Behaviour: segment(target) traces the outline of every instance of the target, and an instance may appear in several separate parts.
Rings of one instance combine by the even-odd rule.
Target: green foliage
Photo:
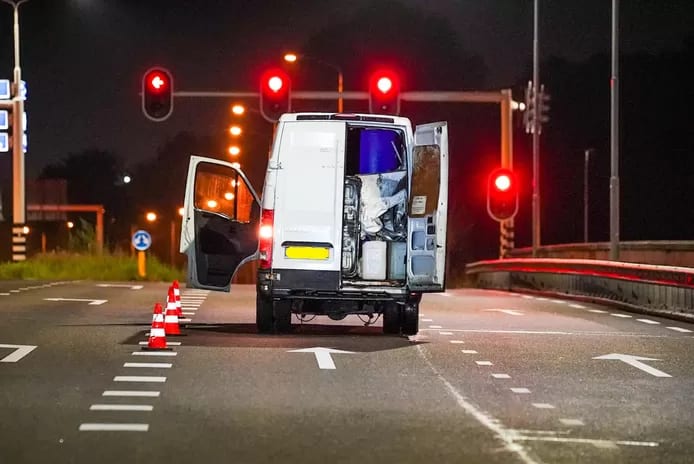
[[[0,279],[15,279],[22,280],[26,279],[49,280],[85,280],[130,281],[142,280],[151,281],[161,281],[184,280],[184,273],[180,270],[166,265],[153,256],[147,256],[147,274],[145,278],[138,277],[137,259],[125,254],[105,254],[101,255],[70,253],[51,253],[36,256],[24,262],[0,264]]]
[[[80,224],[71,231],[68,240],[68,250],[71,252],[83,252],[92,253],[95,251],[96,241],[95,229],[92,224],[80,217],[79,220]]]

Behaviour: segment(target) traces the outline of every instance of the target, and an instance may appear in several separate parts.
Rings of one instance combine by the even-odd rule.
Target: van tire
[[[273,301],[273,310],[275,329],[277,333],[286,333],[290,332],[292,328],[291,323],[291,311],[292,301],[284,300]]]
[[[384,304],[382,316],[383,316],[383,334],[399,334],[401,322],[400,305],[394,302],[388,302]]]
[[[272,299],[264,298],[257,294],[256,299],[256,324],[258,333],[272,333],[274,320],[273,316],[273,303]]]
[[[419,315],[419,303],[411,303],[413,302],[403,305],[402,310],[402,335],[415,335],[418,333]]]

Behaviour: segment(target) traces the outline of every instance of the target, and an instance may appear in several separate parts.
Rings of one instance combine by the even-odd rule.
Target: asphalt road
[[[366,326],[356,317],[337,322],[321,317],[297,327],[294,335],[259,336],[254,329],[254,287],[237,286],[230,295],[182,289],[184,310],[189,318],[180,337],[166,339],[179,344],[164,356],[140,350],[150,326],[153,303],[165,301],[167,285],[115,283],[109,288],[95,282],[0,282],[0,463],[253,463],[258,462],[345,463],[395,462],[482,463],[694,463],[694,325],[589,304],[490,291],[455,290],[423,297],[419,336],[409,338],[381,335],[380,324]]]

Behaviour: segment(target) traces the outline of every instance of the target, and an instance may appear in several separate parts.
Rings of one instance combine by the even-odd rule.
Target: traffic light
[[[385,70],[381,70],[372,74],[369,85],[369,113],[381,113],[398,115],[400,111],[400,83],[397,75],[393,72]]]
[[[523,115],[523,119],[525,127],[526,133],[533,133],[535,129],[535,124],[537,124],[538,135],[542,133],[542,125],[549,122],[549,103],[551,96],[545,92],[544,84],[540,86],[538,102],[539,112],[535,105],[534,86],[532,82],[528,82],[528,85],[525,91],[526,109]]]
[[[154,67],[145,72],[142,82],[142,109],[145,116],[151,120],[157,122],[163,121],[169,117],[173,110],[173,79],[171,74],[167,69],[159,67]]]
[[[272,69],[267,71],[261,76],[260,85],[260,110],[263,117],[268,121],[273,123],[278,121],[281,115],[291,110],[291,82],[287,73],[280,69]]]
[[[515,175],[510,169],[500,168],[493,171],[488,178],[487,193],[487,209],[490,217],[498,221],[503,221],[513,218],[517,212],[518,208],[518,190]]]

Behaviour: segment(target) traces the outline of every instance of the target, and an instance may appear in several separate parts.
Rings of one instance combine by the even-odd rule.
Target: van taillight
[[[274,211],[269,209],[263,209],[262,211],[259,232],[259,260],[260,258],[259,267],[261,269],[270,269],[272,264],[273,225],[274,219]]]

